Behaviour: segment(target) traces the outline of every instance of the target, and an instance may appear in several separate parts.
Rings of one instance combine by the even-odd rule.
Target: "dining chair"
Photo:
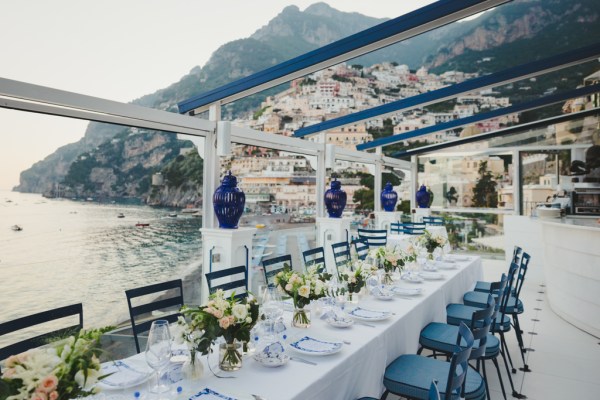
[[[437,226],[443,226],[445,221],[443,217],[429,217],[426,216],[422,217],[422,222],[426,224],[426,225]]]
[[[387,243],[387,230],[378,230],[364,229],[360,228],[356,231],[358,231],[359,238],[364,238],[368,241],[369,247],[376,247],[385,246]]]
[[[385,390],[381,400],[385,400],[390,393],[412,399],[428,399],[432,380],[440,382],[446,382],[445,390],[440,392],[440,396],[446,400],[459,398],[484,400],[486,392],[483,379],[477,371],[468,365],[469,359],[475,339],[471,331],[465,324],[461,322],[456,339],[456,343],[461,343],[461,346],[455,346],[450,362],[435,359],[418,355],[401,355],[386,367],[383,382]]]
[[[490,286],[491,282],[483,281],[477,281],[476,285],[475,286],[474,291],[479,291],[485,293],[489,293],[490,289]],[[518,246],[514,246],[513,253],[511,261],[511,263],[519,264],[522,251],[522,248]],[[510,268],[510,263],[509,265],[509,270]]]
[[[482,371],[487,394],[489,399],[490,394],[485,366],[485,359],[488,349],[488,341],[493,341],[495,337],[489,333],[497,309],[495,299],[493,295],[489,294],[486,308],[474,311],[468,326],[472,330],[476,345],[472,350],[469,359],[476,361],[476,370],[481,373]],[[433,322],[427,325],[420,333],[419,341],[420,347],[417,353],[419,356],[424,349],[428,349],[433,351],[433,356],[437,357],[438,351],[444,355],[449,359],[454,351],[455,346],[460,346],[460,343],[456,343],[456,339],[459,327],[445,323]]]
[[[390,233],[395,234],[420,235],[423,234],[425,229],[425,224],[409,222],[410,223],[394,223],[390,224]]]
[[[302,253],[306,270],[314,265],[321,265],[317,269],[317,273],[321,273],[326,270],[325,256],[324,252],[324,248],[322,246],[316,248],[307,250]]]
[[[78,323],[18,341],[0,348],[0,360],[4,360],[10,356],[18,354],[39,346],[46,344],[53,338],[59,338],[69,336],[79,331],[83,328],[83,310],[82,303],[79,303],[57,308],[18,318],[14,320],[0,323],[0,337],[32,327],[60,319],[74,316],[78,316]],[[69,323],[63,320],[62,325],[66,325]]]
[[[227,298],[233,294],[234,294],[234,298],[238,300],[248,297],[248,275],[246,266],[242,265],[241,266],[210,272],[205,274],[210,295],[219,290],[223,290]]]
[[[352,240],[357,256],[358,260],[365,260],[368,254],[369,250],[369,244],[367,240],[363,238],[356,238]]]
[[[262,261],[264,277],[265,277],[265,283],[269,286],[275,286],[274,279],[275,275],[281,271],[283,271],[285,267],[292,269],[292,259],[290,254],[287,254]]]
[[[515,275],[520,267],[515,263],[511,263],[504,290],[498,291],[496,300],[499,304],[499,310],[495,320],[491,327],[492,334],[498,334],[500,338],[500,353],[504,361],[512,391],[512,397],[522,398],[522,395],[515,390],[514,383],[511,376],[511,371],[516,374],[505,337],[505,333],[510,331],[512,324],[510,316],[506,314],[507,304],[511,293]],[[454,325],[458,325],[461,323],[466,323],[474,311],[480,309],[480,307],[469,306],[464,304],[449,304],[446,309],[447,315],[447,323]],[[490,294],[494,294],[495,286],[490,289]],[[509,363],[511,369],[509,371]]]
[[[439,391],[437,385],[438,382],[435,380],[433,380],[430,387],[428,400],[441,400]]]
[[[335,243],[331,245],[333,253],[335,268],[339,276],[339,266],[350,266],[351,260],[350,246],[347,241],[342,241],[344,242]]]
[[[178,311],[184,305],[183,294],[182,280],[178,279],[165,282],[127,290],[125,292],[127,299],[131,323],[137,352],[140,353],[139,335],[149,330],[153,321],[165,319],[173,324],[181,314]],[[171,314],[157,316],[153,319],[153,311],[165,310],[165,312]],[[149,303],[138,298],[154,294],[154,298]],[[157,298],[156,295],[162,292],[167,292]],[[172,309],[177,306],[177,313],[168,309]],[[135,301],[136,305],[132,305]]]

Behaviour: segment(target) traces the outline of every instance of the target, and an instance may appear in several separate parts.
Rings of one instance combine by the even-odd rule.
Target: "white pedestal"
[[[401,222],[401,217],[403,213],[400,211],[389,212],[383,211],[375,212],[375,223],[376,229],[381,229],[389,231],[390,225],[392,223]]]
[[[220,229],[208,228],[201,229],[203,245],[203,272],[206,273],[244,265],[248,267],[248,289],[256,294],[254,271],[251,267],[253,234],[256,232],[257,228]],[[206,279],[202,279],[201,304],[205,304],[208,298],[209,293]]]
[[[413,216],[413,222],[421,222],[423,221],[423,217],[427,217],[431,216],[431,209],[429,208],[416,208],[414,213]]]
[[[316,219],[317,231],[317,246],[322,246],[324,249],[326,265],[329,273],[335,273],[336,270],[331,245],[337,243],[344,241],[349,241],[350,237],[350,228],[351,218],[335,218],[319,217]]]

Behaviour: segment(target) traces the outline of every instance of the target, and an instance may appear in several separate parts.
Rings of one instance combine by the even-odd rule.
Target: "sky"
[[[196,66],[205,64],[215,50],[229,41],[247,37],[281,12],[286,6],[294,4],[303,10],[317,0],[220,0],[216,2],[197,0],[106,0],[99,1],[71,0],[0,0],[0,24],[3,32],[0,36],[0,77],[123,102],[128,102],[174,83]],[[0,108],[0,189],[8,190],[18,184],[20,172],[54,152],[58,147],[77,141],[83,136],[88,122],[71,119],[10,110]],[[434,2],[430,0],[401,1],[397,0],[326,0],[329,5],[341,11],[355,12],[374,17],[393,18]]]

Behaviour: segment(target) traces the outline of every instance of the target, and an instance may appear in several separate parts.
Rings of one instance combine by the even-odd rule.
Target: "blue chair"
[[[489,293],[490,289],[490,286],[491,282],[482,281],[478,281],[475,286],[474,292],[475,291],[479,291],[485,293]],[[522,250],[519,246],[515,246],[513,252],[511,263],[514,263],[519,264],[519,260],[521,256]]]
[[[347,241],[331,244],[333,253],[334,261],[337,272],[339,276],[339,267],[344,266],[350,266],[351,262],[351,258],[350,247]]]
[[[433,380],[430,387],[428,400],[441,400],[439,391],[437,385],[437,381]]]
[[[439,393],[445,400],[461,398],[469,399],[485,399],[485,384],[480,374],[468,365],[468,362],[474,342],[474,336],[468,327],[463,323],[459,328],[456,343],[461,343],[461,346],[456,346],[450,361],[448,362],[417,355],[402,355],[388,365],[385,371],[383,382],[386,389],[382,397],[385,400],[390,393],[412,399],[428,399],[431,381],[446,382],[445,390]]]
[[[513,373],[517,372],[515,371],[505,338],[505,333],[510,331],[512,323],[510,317],[506,312],[506,306],[509,299],[515,275],[519,268],[517,264],[512,263],[506,280],[506,284],[503,291],[499,291],[497,301],[499,305],[499,312],[491,328],[492,333],[500,335],[500,351],[506,366],[513,397],[521,398],[521,396],[515,389],[508,366],[509,363]],[[466,323],[474,311],[481,309],[478,307],[470,306],[462,304],[449,304],[446,309],[447,313],[447,323],[454,325],[458,325],[461,323]],[[490,293],[494,294],[492,288]]]
[[[444,218],[442,217],[429,217],[425,216],[423,217],[422,218],[422,222],[426,224],[426,225],[437,226],[443,226],[444,224]]]
[[[68,336],[78,332],[83,328],[83,311],[82,304],[78,303],[26,316],[10,321],[0,323],[0,337],[5,335],[48,322],[72,316],[78,316],[78,323],[46,333],[42,334],[7,345],[0,349],[0,360],[4,360],[10,356],[25,352],[25,351],[47,344],[50,339]]]
[[[210,295],[219,290],[224,290],[226,297],[228,297],[233,293],[235,293],[234,298],[238,300],[248,297],[248,276],[246,267],[243,264],[242,266],[234,267],[208,273],[205,274]]]
[[[291,254],[286,255],[280,256],[265,260],[262,261],[264,275],[265,277],[265,283],[269,286],[274,286],[274,276],[281,271],[283,271],[286,266],[292,270],[292,263]]]
[[[489,334],[490,328],[497,310],[496,303],[493,295],[488,295],[488,299],[486,308],[473,312],[469,326],[472,331],[477,346],[472,349],[470,359],[477,361],[477,372],[483,371],[483,377],[489,398],[489,389],[485,364],[485,358],[488,352],[487,342],[496,339],[493,335]],[[437,351],[449,358],[453,352],[455,347],[460,344],[455,342],[458,332],[459,327],[443,323],[433,322],[425,327],[421,332],[419,342],[421,346],[417,354],[421,354],[424,349],[429,349],[433,351],[433,356],[437,358]]]
[[[355,248],[356,253],[359,260],[365,260],[368,254],[369,250],[369,245],[367,240],[363,238],[357,238],[352,241],[352,242]]]
[[[425,224],[415,223],[410,222],[408,223],[390,223],[390,233],[395,234],[420,235],[423,234],[425,230]]]
[[[138,335],[149,330],[153,322],[160,319],[169,321],[171,323],[175,322],[181,314],[178,311],[169,315],[164,315],[154,318],[146,319],[151,316],[153,311],[162,310],[176,307],[177,311],[184,305],[183,296],[182,279],[165,282],[146,286],[125,291],[127,299],[131,323],[137,352],[140,353],[140,348]],[[144,304],[132,305],[134,299],[144,296],[161,293],[166,291],[166,294],[153,301]]]
[[[367,240],[369,247],[376,247],[385,246],[387,243],[387,230],[375,230],[363,229],[359,228],[358,231],[359,238],[363,238]]]
[[[321,273],[326,270],[325,258],[324,251],[324,247],[316,247],[318,248],[306,250],[307,251],[302,252],[306,270],[310,267],[314,265],[322,265],[317,269],[317,273]]]

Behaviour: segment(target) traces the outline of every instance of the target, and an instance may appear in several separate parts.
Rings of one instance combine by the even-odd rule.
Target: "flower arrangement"
[[[181,334],[183,340],[189,343],[195,356],[195,352],[200,352],[203,356],[211,352],[212,346],[219,337],[223,337],[229,346],[222,361],[228,362],[233,365],[241,364],[241,356],[234,346],[234,340],[241,342],[250,342],[250,331],[257,322],[259,314],[259,308],[256,299],[252,298],[236,300],[233,293],[230,298],[225,298],[223,290],[218,290],[209,297],[208,305],[190,308],[185,305],[180,312],[190,320],[189,324],[186,324]]]
[[[433,253],[434,250],[439,247],[439,248],[443,247],[446,243],[446,239],[444,237],[437,235],[433,235],[426,229],[423,234],[418,237],[417,240],[418,245],[426,248],[429,253]]]
[[[109,328],[98,330],[82,331],[65,339],[59,339],[47,347],[35,348],[21,354],[11,356],[6,360],[0,383],[0,398],[8,400],[64,400],[90,396],[98,391],[94,386],[97,381],[106,377],[100,375],[100,363],[98,357],[101,352],[99,345],[100,336]]]
[[[368,256],[375,260],[377,264],[378,264],[383,268],[386,273],[390,273],[397,269],[401,271],[405,264],[405,260],[406,256],[403,252],[396,248],[390,248],[383,246],[378,248],[370,250]]]
[[[317,273],[315,268],[309,268],[305,275],[292,270],[288,265],[285,265],[283,270],[276,274],[274,282],[277,286],[279,291],[288,295],[293,299],[295,310],[292,322],[297,326],[309,326],[310,320],[304,308],[312,300],[318,299],[326,295],[326,287],[325,283]]]
[[[357,265],[354,270],[344,267],[340,267],[339,274],[340,280],[346,283],[349,297],[350,301],[352,301],[353,294],[359,293],[361,289],[365,286],[366,280],[371,273],[371,268],[363,269],[363,265]]]

